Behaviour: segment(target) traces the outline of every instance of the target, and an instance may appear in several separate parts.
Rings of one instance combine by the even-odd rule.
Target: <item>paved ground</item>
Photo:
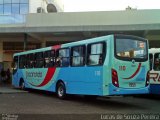
[[[43,118],[45,116],[40,116],[40,114],[45,114],[52,115],[50,116],[57,114],[59,119],[62,118],[58,116],[64,116],[64,114],[68,114],[72,116],[77,114],[81,115],[82,114],[84,115],[80,117],[83,117],[89,115],[91,115],[86,118],[92,118],[92,115],[99,115],[93,118],[97,118],[104,117],[100,115],[103,114],[124,114],[122,115],[129,114],[159,114],[160,112],[160,98],[156,97],[157,98],[139,97],[119,97],[103,98],[99,98],[96,100],[86,100],[84,97],[80,96],[71,96],[66,100],[59,100],[54,93],[43,92],[37,91],[24,92],[17,89],[11,89],[13,88],[9,88],[15,92],[10,92],[10,94],[6,92],[1,92],[2,89],[0,89],[0,113],[2,113],[2,115],[7,114],[15,114],[13,115],[22,114],[27,116],[32,115],[37,115],[39,116],[37,119]],[[46,117],[49,118],[53,118],[51,117]]]

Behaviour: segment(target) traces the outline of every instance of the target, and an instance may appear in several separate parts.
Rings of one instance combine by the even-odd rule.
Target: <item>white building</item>
[[[41,13],[56,12],[63,12],[64,10],[64,9],[63,5],[62,0],[30,0],[29,3],[29,13]],[[47,9],[48,7],[48,11]]]

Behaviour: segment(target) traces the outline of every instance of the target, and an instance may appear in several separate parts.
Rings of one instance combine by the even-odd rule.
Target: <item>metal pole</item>
[[[28,37],[26,33],[24,35],[24,51],[27,50],[27,45]]]

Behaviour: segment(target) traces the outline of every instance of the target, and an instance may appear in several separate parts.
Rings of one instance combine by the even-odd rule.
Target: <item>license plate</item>
[[[129,87],[136,87],[136,83],[129,83]]]

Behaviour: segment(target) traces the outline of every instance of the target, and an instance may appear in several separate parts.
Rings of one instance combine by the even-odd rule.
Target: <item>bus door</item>
[[[112,82],[115,86],[123,88],[141,88],[147,86],[149,81],[146,81],[146,77],[149,80],[147,73],[149,71],[148,53],[147,41],[142,39],[130,38],[129,37],[127,38],[120,37],[115,39],[115,55],[116,59],[114,61],[114,68],[116,69],[112,69],[112,77],[117,76],[117,80],[112,78]]]

